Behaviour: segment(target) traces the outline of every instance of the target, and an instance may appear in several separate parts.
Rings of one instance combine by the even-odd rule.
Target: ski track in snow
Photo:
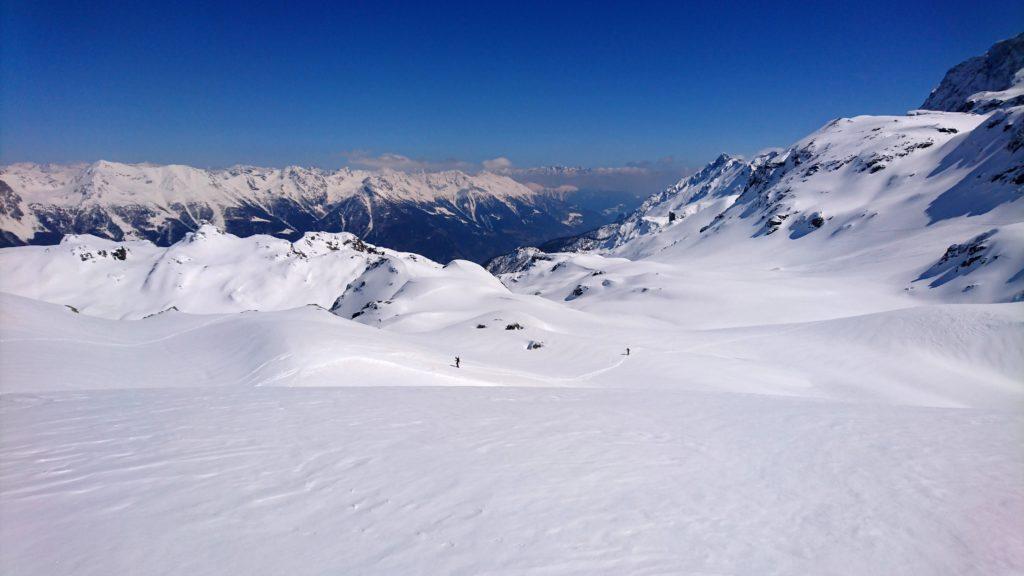
[[[609,372],[625,364],[626,358],[623,358],[609,366],[574,376],[562,377],[550,377],[524,371],[513,371],[497,369],[488,367],[480,368],[475,367],[471,368],[464,366],[458,370],[465,370],[470,371],[475,375],[495,376],[493,375],[508,376],[539,382],[542,387],[551,387],[556,384],[561,385],[590,379],[598,375]],[[467,381],[477,383],[487,382],[476,379],[471,380],[467,379]]]

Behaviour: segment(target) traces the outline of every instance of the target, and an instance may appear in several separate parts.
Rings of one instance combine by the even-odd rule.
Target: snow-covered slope
[[[194,574],[247,573],[584,573],[969,574],[1013,573],[1024,568],[1024,543],[1015,527],[1024,507],[1018,480],[1024,471],[1019,444],[1024,304],[933,306],[835,320],[714,330],[688,330],[666,323],[603,319],[537,298],[530,318],[525,297],[508,301],[506,311],[453,322],[451,314],[418,314],[412,333],[395,324],[379,330],[312,307],[272,312],[201,315],[172,312],[137,321],[100,319],[42,302],[0,295],[0,460],[0,557],[9,571],[25,574],[165,574],[185,569]],[[416,301],[435,309],[487,309],[458,290],[442,293],[417,285]],[[512,319],[525,328],[505,330]]]
[[[398,249],[416,248],[416,252],[445,261],[455,258],[481,260],[522,243],[580,231],[606,221],[611,216],[577,204],[569,194],[529,188],[507,177],[486,172],[470,175],[457,171],[410,173],[391,171],[371,172],[346,169],[331,171],[291,166],[284,169],[239,167],[223,170],[206,170],[177,165],[124,164],[102,161],[87,165],[66,166],[17,164],[0,168],[0,245],[53,244],[64,234],[91,234],[116,240],[147,239],[164,246],[172,243],[207,222],[240,236],[260,233],[295,240],[308,231],[352,232],[369,241]]]
[[[607,256],[628,258],[636,271],[643,270],[642,260],[671,264],[659,288],[676,289],[682,273],[692,279],[701,271],[732,270],[738,281],[773,268],[786,274],[870,284],[879,295],[896,296],[905,293],[933,301],[1000,302],[1024,297],[1024,200],[1024,107],[1013,107],[982,114],[916,111],[906,116],[867,116],[836,120],[787,149],[757,157],[749,162],[722,156],[700,172],[652,198],[620,224],[605,226],[591,233],[547,245],[549,251],[593,251]],[[488,268],[504,276],[511,287],[532,293],[540,290],[562,299],[578,286],[596,288],[610,278],[587,278],[562,263],[579,258],[570,254],[546,254],[533,251],[524,259],[523,252],[493,259]],[[577,271],[590,270],[596,266],[585,264]]]
[[[136,321],[96,318],[60,305],[0,294],[0,362],[4,392],[37,392],[75,389],[237,386],[359,386],[383,384],[577,387],[748,393],[925,406],[1004,408],[1024,399],[1019,375],[1024,369],[1024,304],[924,306],[821,320],[766,321],[725,328],[694,327],[606,310],[577,310],[541,297],[511,294],[495,281],[477,278],[481,269],[452,270],[407,281],[386,306],[364,311],[353,319],[314,305],[270,312],[195,315],[174,310]],[[784,311],[790,303],[781,301],[774,314],[796,319],[802,311]],[[457,372],[450,363],[457,354],[465,363]],[[722,308],[713,300],[705,298],[701,306]],[[711,325],[707,318],[695,318],[693,325]],[[736,322],[727,315],[718,320],[723,326]]]

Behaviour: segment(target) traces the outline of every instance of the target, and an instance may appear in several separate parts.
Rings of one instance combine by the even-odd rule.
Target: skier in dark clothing
[[[458,368],[460,367],[460,357],[456,356],[455,359],[455,367]]]
[[[630,347],[629,349],[627,346],[625,355],[628,356],[630,355]]]

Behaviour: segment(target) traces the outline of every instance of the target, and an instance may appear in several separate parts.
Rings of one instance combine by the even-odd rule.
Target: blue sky
[[[314,3],[60,2],[3,0],[0,118],[0,161],[73,162],[100,159],[217,166],[235,164],[337,166],[389,153],[436,165],[507,157],[517,166],[552,164],[612,166],[670,158],[677,164],[698,166],[723,151],[748,154],[770,146],[785,146],[836,116],[902,112],[919,105],[949,67],[1024,29],[1024,2],[1000,2],[998,9],[969,2],[671,3],[490,3],[340,2]]]

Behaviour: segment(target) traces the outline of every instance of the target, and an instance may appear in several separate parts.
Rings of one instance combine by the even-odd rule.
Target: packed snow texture
[[[1020,537],[1022,456],[1019,447],[1020,415],[1005,412],[828,403],[756,396],[643,391],[417,387],[405,388],[194,390],[173,389],[3,396],[0,402],[3,459],[0,539],[8,574],[450,574],[1019,574],[1024,548]]]

